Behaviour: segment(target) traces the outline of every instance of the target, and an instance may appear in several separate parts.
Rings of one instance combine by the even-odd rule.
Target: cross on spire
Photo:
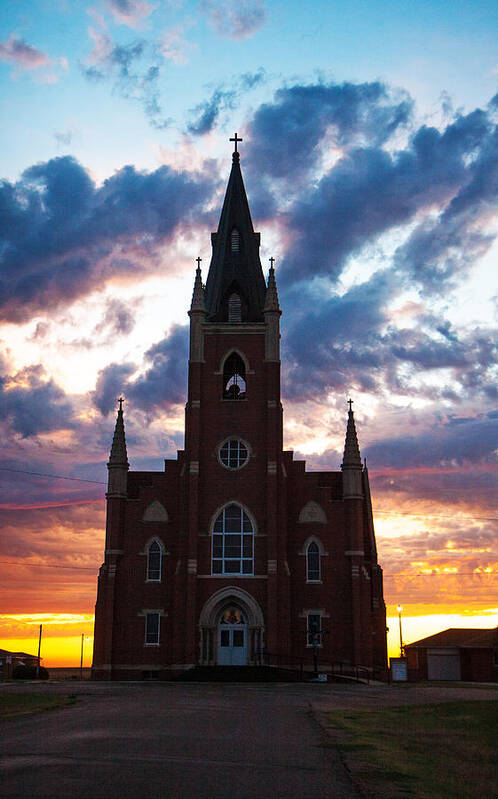
[[[200,265],[202,261],[202,259],[201,257],[197,257],[196,260],[197,264],[197,268],[200,269]]]
[[[352,412],[353,399],[352,401],[351,397],[348,401],[349,408],[349,412]]]
[[[119,411],[122,412],[124,399],[123,397],[119,397],[118,399],[119,405]]]
[[[273,257],[271,257],[269,258],[271,269],[275,268],[274,267],[275,258]]]
[[[241,138],[239,138],[237,132],[236,132],[234,136],[235,137],[230,138],[229,141],[234,142],[234,152],[237,153],[238,153],[237,144],[238,142],[242,142],[244,140]]]

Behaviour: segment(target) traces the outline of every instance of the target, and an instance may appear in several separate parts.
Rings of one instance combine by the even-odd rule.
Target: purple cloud
[[[131,381],[130,377],[138,368],[132,364],[111,364],[100,372],[93,398],[97,407],[104,416],[116,407],[116,397],[123,391],[132,407],[143,411],[150,419],[171,407],[185,401],[186,388],[188,349],[188,326],[175,325],[166,338],[150,347],[145,354],[145,362],[150,364],[143,374]]]
[[[11,34],[8,39],[0,43],[0,60],[13,64],[21,69],[28,70],[33,70],[48,65],[50,61],[47,55],[33,46],[29,44],[23,39]]]
[[[201,11],[206,17],[210,25],[222,36],[235,39],[241,39],[250,37],[263,26],[266,20],[266,11],[262,0],[240,0],[235,4],[228,0],[201,0],[199,6]]]
[[[36,165],[25,171],[17,184],[4,181],[0,184],[0,311],[4,319],[23,322],[37,313],[73,301],[94,289],[96,280],[102,286],[115,275],[136,277],[153,266],[154,246],[174,237],[178,230],[198,225],[215,186],[211,177],[183,172],[164,166],[152,172],[139,172],[132,166],[125,167],[97,187],[84,169],[74,158],[67,156]]]

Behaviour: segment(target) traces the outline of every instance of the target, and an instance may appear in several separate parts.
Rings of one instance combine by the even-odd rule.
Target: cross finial
[[[197,265],[197,267],[200,271],[200,265],[202,261],[202,259],[201,257],[197,257],[196,259]]]
[[[271,257],[269,258],[271,269],[275,268],[274,267],[275,258],[273,257]]]
[[[122,412],[123,405],[124,399],[123,397],[119,397],[118,399],[119,405],[119,411]]]
[[[234,142],[234,152],[237,153],[238,153],[237,145],[238,143],[243,141],[243,139],[239,137],[238,136],[237,131],[234,136],[235,137],[230,138],[229,141]]]
[[[352,412],[353,399],[352,401],[351,397],[348,401],[349,408],[349,412]]]

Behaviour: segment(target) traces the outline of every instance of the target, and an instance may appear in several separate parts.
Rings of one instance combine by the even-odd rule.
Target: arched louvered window
[[[147,582],[161,582],[162,570],[162,549],[158,542],[154,540],[150,544],[147,551]]]
[[[245,379],[246,373],[245,365],[242,359],[237,353],[233,352],[225,361],[223,369],[223,398],[228,399],[237,400],[244,399],[246,395],[246,383]]]
[[[306,552],[306,566],[307,582],[315,582],[320,581],[321,577],[320,558],[320,550],[318,544],[312,540],[308,546]]]
[[[241,313],[242,309],[240,296],[236,293],[232,293],[229,298],[228,303],[228,323],[236,323],[241,322]]]
[[[234,252],[239,252],[240,248],[240,236],[239,231],[235,228],[234,228],[231,233],[231,251]]]

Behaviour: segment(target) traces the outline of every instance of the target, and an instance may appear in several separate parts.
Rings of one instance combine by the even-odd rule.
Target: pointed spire
[[[343,460],[341,468],[357,468],[362,469],[362,463],[353,412],[352,407],[353,402],[350,398],[348,401],[349,406],[347,427]]]
[[[196,260],[197,262],[197,267],[195,277],[191,306],[190,311],[201,311],[205,313],[204,294],[204,287],[202,283],[202,280],[200,264],[202,260],[199,256]]]
[[[236,135],[232,140],[235,144],[232,160],[232,166],[217,232],[212,234],[213,253],[206,284],[205,302],[209,321],[228,322],[228,299],[233,294],[240,296],[243,322],[262,322],[266,291],[266,287],[259,256],[260,234],[254,232],[250,211],[240,167],[240,156],[236,144],[242,140]]]
[[[125,467],[127,471],[129,468],[129,464],[127,456],[127,452],[123,414],[123,399],[121,396],[118,401],[119,405],[112,444],[109,458],[108,467]]]
[[[271,256],[270,261],[270,268],[268,277],[268,281],[266,293],[266,297],[264,309],[264,313],[272,311],[280,311],[277,286],[275,276],[274,263],[275,259]]]

